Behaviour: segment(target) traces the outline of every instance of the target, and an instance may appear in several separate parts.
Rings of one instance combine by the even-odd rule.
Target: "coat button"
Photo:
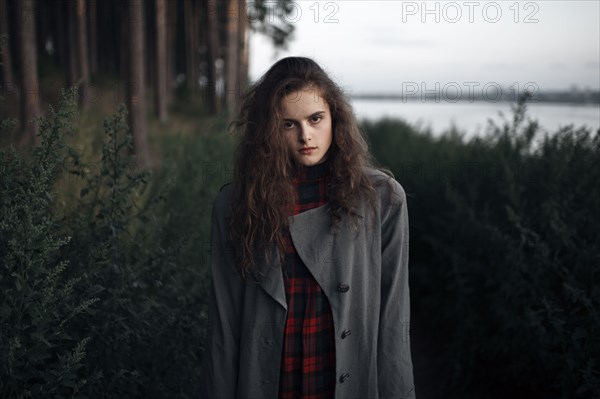
[[[344,283],[340,283],[337,288],[339,292],[346,292],[348,291],[350,287],[349,284]]]
[[[348,329],[342,332],[341,337],[343,339],[350,335],[351,333],[352,332]]]
[[[340,383],[343,383],[344,381],[350,377],[351,376],[347,373],[343,373],[340,377],[339,379]]]

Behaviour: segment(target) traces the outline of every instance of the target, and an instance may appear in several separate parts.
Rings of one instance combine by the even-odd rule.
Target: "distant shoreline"
[[[350,96],[352,99],[367,100],[398,100],[404,102],[410,102],[435,103],[439,102],[464,103],[485,102],[489,103],[504,102],[517,102],[513,95],[506,94],[494,99],[486,98],[480,95],[476,96],[457,95],[456,93],[430,92],[424,93],[396,94],[364,93],[354,94]],[[532,98],[528,100],[528,103],[558,103],[562,104],[593,105],[600,104],[600,91],[596,92],[556,92],[536,93]]]

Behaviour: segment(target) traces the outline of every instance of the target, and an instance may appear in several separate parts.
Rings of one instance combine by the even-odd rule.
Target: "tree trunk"
[[[0,35],[3,35],[4,39],[4,46],[1,51],[2,73],[1,81],[0,83],[3,88],[4,95],[10,92],[18,94],[17,86],[14,77],[12,63],[12,57],[10,49],[9,31],[8,24],[8,0],[0,0]]]
[[[245,10],[246,4],[246,0],[239,0],[240,7],[239,20],[239,49],[238,80],[238,84],[240,92],[240,96],[244,92],[248,82],[249,49],[248,23],[248,19],[243,11]]]
[[[191,61],[191,55],[192,51],[190,43],[191,39],[190,27],[191,25],[190,17],[191,11],[191,0],[183,0],[184,14],[183,16],[185,44],[185,67],[186,87],[191,91],[191,72],[192,68]]]
[[[238,0],[228,0],[227,7],[227,48],[226,71],[225,93],[227,110],[231,117],[236,109],[237,101],[239,94],[238,69],[239,65],[239,36],[238,32],[239,24],[238,17],[239,19]]]
[[[194,91],[198,86],[198,42],[199,42],[197,25],[198,24],[196,0],[184,0],[184,18],[186,45],[186,81],[187,87],[190,91]]]
[[[125,3],[123,2],[117,3],[113,0],[101,0],[96,3],[96,11],[97,21],[102,21],[97,26],[96,50],[98,67],[100,71],[114,73],[122,77],[125,76],[125,68],[122,61],[127,47],[124,43],[126,38],[122,32],[124,27],[123,18]],[[92,53],[94,51],[92,46]]]
[[[52,7],[54,15],[54,23],[53,23],[55,31],[54,43],[57,60],[57,64],[62,71],[66,70],[68,63],[68,53],[66,49],[67,45],[66,33],[65,8],[65,4],[59,3]]]
[[[98,73],[98,23],[97,0],[88,0],[88,17],[89,39],[89,56],[90,72],[93,76]]]
[[[145,111],[145,99],[144,50],[143,5],[142,0],[128,0],[126,7],[126,25],[128,29],[128,76],[126,82],[126,89],[127,103],[129,107],[129,123],[134,143],[134,152],[136,155],[139,166],[144,167],[148,166],[149,158],[147,139],[146,134]]]
[[[75,7],[77,5],[69,1],[65,2],[66,12],[66,24],[65,28],[66,32],[66,51],[68,55],[68,62],[66,70],[66,86],[69,87],[75,85],[80,74],[78,69],[79,64],[77,55],[78,45],[76,25],[77,25]]]
[[[156,21],[155,17],[156,5],[155,0],[143,0],[144,24],[144,49],[145,81],[146,88],[153,90],[156,80],[156,67],[155,63],[156,57]]]
[[[125,0],[117,4],[120,20],[119,27],[120,25],[120,43],[121,43],[119,55],[119,76],[127,78],[129,71],[128,63],[130,58],[130,46],[126,44],[131,40],[129,34],[130,28],[128,7],[129,9],[131,0]]]
[[[87,39],[87,16],[85,0],[77,0],[76,8],[77,6],[77,23],[76,27],[77,35],[77,56],[78,74],[77,79],[80,80],[79,89],[79,104],[82,109],[87,108],[86,90],[87,90],[89,82],[88,42]]]
[[[160,122],[166,122],[167,118],[167,47],[166,16],[167,7],[166,0],[156,0],[155,18],[156,22],[156,56],[155,63],[156,67],[155,95],[155,110]]]
[[[35,1],[35,6],[36,10],[35,14],[36,36],[36,47],[41,57],[45,53],[46,43],[46,39],[50,36],[50,32],[51,28],[49,18],[46,17],[50,12],[52,4],[46,1]]]
[[[217,6],[216,1],[218,0],[204,0],[203,4],[205,8],[206,28],[207,36],[206,40],[207,44],[207,51],[206,55],[207,67],[207,99],[210,113],[214,115],[220,111],[219,103],[216,92],[216,62],[218,55],[219,43]]]
[[[193,0],[193,15],[192,19],[193,25],[193,34],[194,42],[193,40],[194,47],[193,51],[194,59],[194,75],[193,90],[194,94],[197,94],[199,86],[200,70],[200,45],[201,41],[200,24],[200,12],[201,8],[200,1],[202,0]]]
[[[167,32],[167,58],[166,65],[167,69],[166,73],[167,81],[167,104],[171,101],[173,95],[173,91],[175,87],[176,75],[176,48],[177,42],[176,38],[177,28],[177,22],[178,1],[174,0],[169,0],[167,3],[167,13],[168,17]]]
[[[18,22],[20,42],[20,53],[19,68],[21,71],[21,84],[20,119],[21,135],[19,140],[19,144],[24,145],[29,145],[34,144],[37,129],[36,125],[28,122],[40,114],[39,100],[39,87],[37,65],[36,40],[35,31],[35,12],[33,0],[21,0],[16,2],[17,8]]]

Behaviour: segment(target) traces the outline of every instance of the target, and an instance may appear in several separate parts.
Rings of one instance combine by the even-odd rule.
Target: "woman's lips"
[[[298,151],[302,154],[309,155],[317,149],[317,147],[306,147],[308,148],[303,148]]]

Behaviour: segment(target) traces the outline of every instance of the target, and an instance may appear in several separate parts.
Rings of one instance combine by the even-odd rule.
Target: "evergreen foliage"
[[[438,139],[425,135],[415,136],[409,126],[391,121],[382,121],[365,125],[378,161],[392,169],[407,191],[411,224],[411,292],[415,314],[428,315],[423,321],[441,344],[447,379],[443,390],[448,398],[551,397],[592,397],[600,391],[600,289],[597,283],[600,277],[600,137],[588,128],[567,126],[554,133],[543,135],[537,123],[526,118],[526,96],[513,109],[512,119],[500,125],[490,123],[486,136],[466,142],[453,131]]]
[[[193,397],[196,390],[206,316],[203,287],[206,271],[206,254],[207,244],[193,242],[169,228],[169,217],[164,215],[168,185],[152,186],[150,172],[138,170],[130,153],[132,138],[125,123],[127,110],[124,106],[104,123],[105,138],[100,159],[95,163],[85,163],[77,151],[66,143],[76,129],[76,91],[71,89],[56,112],[51,107],[46,117],[38,119],[41,144],[27,157],[11,146],[0,152],[0,299],[0,398],[42,397],[47,398],[136,398]],[[64,207],[64,194],[78,187],[73,207]],[[203,208],[195,213],[210,214],[210,204],[200,202]],[[189,231],[198,226],[189,217]],[[57,188],[70,188],[59,194]]]

